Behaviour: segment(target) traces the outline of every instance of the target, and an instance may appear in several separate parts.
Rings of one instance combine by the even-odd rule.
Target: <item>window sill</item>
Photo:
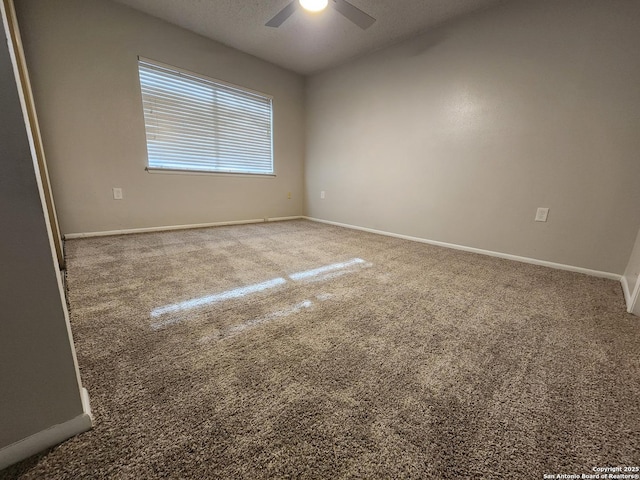
[[[146,167],[145,169],[148,173],[155,174],[185,175],[201,175],[212,176],[235,177],[265,178],[275,178],[276,174],[241,173],[231,172],[215,172],[195,170],[166,169]]]

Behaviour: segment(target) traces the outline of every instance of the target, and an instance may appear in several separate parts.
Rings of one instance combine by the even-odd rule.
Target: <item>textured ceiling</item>
[[[443,21],[500,3],[505,0],[349,0],[353,4],[378,20],[368,30],[362,30],[333,9],[329,9],[319,14],[311,14],[300,9],[278,28],[265,27],[265,23],[288,4],[290,0],[115,0],[124,4],[265,60],[302,74],[316,73],[342,63],[349,59],[383,47],[422,31]]]

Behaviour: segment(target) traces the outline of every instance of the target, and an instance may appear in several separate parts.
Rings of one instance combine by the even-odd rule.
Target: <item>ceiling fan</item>
[[[333,8],[362,29],[367,29],[377,20],[345,0],[293,0],[271,19],[266,24],[266,26],[277,28],[295,12],[300,6],[306,10],[312,12],[320,12],[324,10],[329,6]]]

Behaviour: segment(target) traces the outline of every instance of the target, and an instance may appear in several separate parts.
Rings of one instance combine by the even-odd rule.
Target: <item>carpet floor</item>
[[[1,472],[0,477],[28,479],[124,478],[209,478],[542,479],[544,474],[583,474],[602,466],[640,465],[640,319],[626,313],[619,282],[299,220],[295,221],[66,241],[68,289],[71,321],[83,383],[90,393],[96,426],[90,431]]]

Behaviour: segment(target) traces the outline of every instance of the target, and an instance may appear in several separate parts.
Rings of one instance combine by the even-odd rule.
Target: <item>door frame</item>
[[[29,76],[15,8],[14,0],[2,0],[5,7],[8,26],[20,78],[20,87],[23,91],[29,120],[29,127],[32,134],[39,173],[41,177],[47,214],[51,227],[56,255],[60,270],[65,269],[65,262],[62,239],[51,188],[42,139]]]

